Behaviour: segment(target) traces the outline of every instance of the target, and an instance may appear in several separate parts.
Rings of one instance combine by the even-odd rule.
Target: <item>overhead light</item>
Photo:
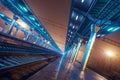
[[[84,1],[85,0],[81,0],[82,4]]]
[[[104,34],[100,36],[102,37],[106,35],[104,35]]]
[[[44,29],[45,28],[41,28],[42,32]]]
[[[10,18],[6,19],[11,22],[12,20],[13,19],[8,19]]]
[[[114,28],[110,28],[106,31],[110,31]]]
[[[1,13],[0,12],[0,16],[4,17],[5,15]]]
[[[73,33],[72,31],[71,34]]]
[[[48,40],[47,44],[51,43],[49,42]]]
[[[120,27],[116,28],[112,31],[116,31],[120,29]]]
[[[30,19],[34,21],[35,21],[35,18],[31,16],[29,16]]]
[[[35,42],[32,43],[35,44]]]
[[[69,31],[70,33],[70,30]]]
[[[73,30],[75,27],[76,26],[73,26]]]
[[[76,19],[77,21],[79,16],[77,14]]]
[[[19,9],[20,7],[23,11],[28,12],[27,8],[19,4],[18,3]]]
[[[113,57],[114,55],[112,51],[108,50],[107,52],[106,50],[106,55],[110,57]]]
[[[74,17],[75,14],[73,10],[72,13],[71,17]]]
[[[72,26],[72,23],[70,23],[70,26]]]
[[[36,23],[34,23],[38,26],[40,26],[40,24]]]
[[[100,37],[100,34],[98,34],[97,37]]]
[[[20,27],[22,27],[26,29],[29,29],[28,25],[23,21],[19,19],[19,20],[16,21],[22,26]]]

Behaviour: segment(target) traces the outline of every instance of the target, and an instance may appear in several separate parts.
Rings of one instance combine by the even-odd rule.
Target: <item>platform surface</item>
[[[63,71],[59,73],[61,74],[59,74],[57,80],[107,80],[107,79],[95,72],[87,68],[84,73],[85,74],[81,73],[79,72],[81,72],[80,63],[77,63],[77,62],[73,65],[75,66],[72,66],[70,71],[66,72],[66,70],[60,70]],[[29,78],[27,79],[30,80],[56,80],[55,76],[57,72],[56,71],[58,67],[59,59],[57,59],[57,60],[53,62],[46,67],[39,71],[35,74]]]

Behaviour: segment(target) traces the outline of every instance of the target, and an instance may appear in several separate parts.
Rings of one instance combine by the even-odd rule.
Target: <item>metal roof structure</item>
[[[71,46],[75,41],[75,38],[79,38],[78,37],[82,38],[84,42],[88,40],[89,37],[91,32],[90,28],[91,24],[93,24],[97,25],[100,29],[97,33],[97,36],[96,37],[98,38],[106,36],[106,35],[116,31],[120,29],[120,1],[118,0],[72,0],[71,7],[71,9],[69,19],[67,34],[66,41],[66,45],[69,45],[70,48]],[[65,48],[66,50],[66,47]]]
[[[1,3],[5,6],[11,11],[15,14],[14,15],[20,16],[18,17],[21,19],[29,25],[31,29],[36,31],[38,34],[38,35],[42,36],[45,40],[45,42],[49,42],[49,45],[50,43],[53,47],[55,51],[61,52],[61,51],[54,41],[49,34],[40,21],[35,15],[29,7],[25,2],[24,0],[1,0],[0,3]],[[4,15],[5,14],[0,13],[0,17],[1,15],[3,19]],[[6,20],[8,19],[7,17]]]

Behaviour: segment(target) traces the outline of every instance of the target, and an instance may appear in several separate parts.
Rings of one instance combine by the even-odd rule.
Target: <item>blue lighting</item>
[[[100,36],[102,37],[106,35],[104,35],[104,34]]]
[[[75,15],[74,11],[73,10],[71,17],[74,17]]]
[[[97,37],[100,37],[100,34],[98,34]]]
[[[4,14],[0,13],[0,16],[2,17],[6,16]]]
[[[41,28],[42,32],[44,29],[45,28]]]
[[[19,3],[18,5],[23,11],[28,12],[28,11],[25,7],[20,5]]]
[[[110,31],[114,29],[113,28],[110,28],[106,31]]]
[[[40,26],[40,24],[36,23],[34,23],[38,26]]]
[[[112,32],[116,31],[120,29],[120,27],[116,27],[118,28],[110,28],[106,31],[112,31]]]
[[[12,20],[13,19],[9,19],[7,20],[11,22]]]
[[[120,27],[118,27],[113,30],[114,31],[116,31],[120,29]]]
[[[73,26],[73,30],[75,27],[76,26]]]
[[[77,14],[76,19],[77,21],[79,16]]]
[[[35,18],[31,16],[29,18],[34,21],[35,21]]]
[[[81,0],[82,4],[84,1],[85,0]]]

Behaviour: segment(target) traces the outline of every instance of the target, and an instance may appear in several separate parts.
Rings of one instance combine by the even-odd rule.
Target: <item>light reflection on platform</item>
[[[71,72],[71,76],[70,74],[71,79],[69,80],[107,80],[107,79],[95,72],[87,68],[85,71],[81,71],[81,67],[80,69],[79,65],[80,67],[80,63],[75,63],[73,70]]]

